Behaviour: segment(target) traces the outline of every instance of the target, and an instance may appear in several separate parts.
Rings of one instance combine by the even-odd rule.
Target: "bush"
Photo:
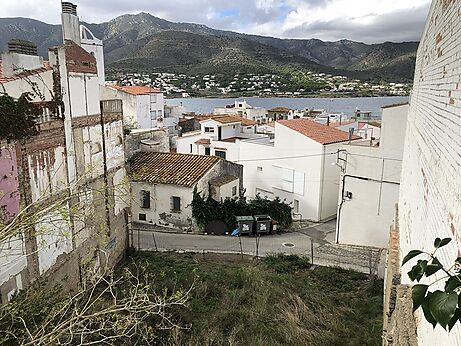
[[[236,220],[236,216],[258,215],[269,215],[274,220],[283,228],[287,228],[291,226],[292,222],[292,210],[291,206],[277,197],[273,200],[262,198],[259,195],[254,199],[248,202],[243,194],[235,198],[228,198],[223,201],[219,202],[209,196],[205,198],[198,192],[194,190],[192,205],[192,214],[198,225],[203,228],[211,221],[222,221],[231,229],[235,229],[237,225]]]

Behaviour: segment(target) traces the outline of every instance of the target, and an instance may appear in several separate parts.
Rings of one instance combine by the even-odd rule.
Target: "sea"
[[[388,105],[407,102],[409,97],[373,97],[351,98],[262,98],[254,97],[240,98],[237,100],[246,100],[249,105],[256,107],[261,107],[267,109],[271,109],[277,107],[284,107],[294,109],[323,109],[330,113],[342,113],[346,115],[353,115],[356,110],[367,111],[372,112],[372,116],[377,117],[381,117],[381,107]],[[185,107],[187,112],[193,112],[201,114],[213,112],[214,108],[221,107],[234,103],[235,99],[223,98],[175,98],[166,100],[168,105],[181,105]]]

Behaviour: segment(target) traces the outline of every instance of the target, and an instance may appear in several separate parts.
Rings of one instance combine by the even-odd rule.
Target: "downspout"
[[[383,183],[396,185],[400,185],[401,184],[397,182],[387,181],[381,180],[358,176],[345,174],[342,179],[342,184],[341,201],[338,207],[337,219],[336,230],[336,243],[339,243],[340,227],[341,213],[344,202],[346,201],[344,191],[345,193],[345,186],[346,178],[351,178],[360,180],[367,181],[377,182],[383,184]]]
[[[318,220],[318,222],[320,222],[322,218],[323,200],[324,181],[325,165],[325,156],[326,146],[322,144],[322,161],[320,179],[319,199]]]

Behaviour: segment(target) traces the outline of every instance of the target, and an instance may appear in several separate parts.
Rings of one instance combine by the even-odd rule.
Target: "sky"
[[[413,41],[419,41],[432,0],[223,0],[72,0],[78,7],[78,14],[83,21],[93,23],[108,21],[122,14],[147,12],[170,21],[200,23],[213,28],[275,37],[300,39],[315,38],[332,41],[346,39],[370,43]],[[0,0],[0,17],[28,17],[55,24],[60,23],[60,0]]]

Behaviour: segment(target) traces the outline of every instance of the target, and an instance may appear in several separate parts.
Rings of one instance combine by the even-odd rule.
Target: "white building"
[[[120,99],[123,101],[124,125],[127,128],[140,128],[144,129],[155,128],[161,128],[172,129],[172,133],[178,122],[178,119],[174,117],[168,118],[164,118],[164,95],[160,90],[145,86],[117,86],[109,86],[101,87],[102,98],[107,100],[112,99]]]
[[[267,113],[266,109],[258,107],[254,107],[250,105],[244,100],[235,100],[235,104],[224,107],[216,108],[214,110],[214,114],[219,115],[232,115],[241,117],[257,122],[258,124],[267,123]]]
[[[184,230],[195,230],[191,206],[194,188],[203,196],[207,196],[211,190],[213,198],[220,199],[238,196],[241,188],[242,166],[226,161],[214,156],[208,156],[184,154],[162,153],[151,153],[143,152],[134,156],[130,163],[130,173],[133,203],[132,208],[133,221],[144,224]]]
[[[461,47],[461,37],[459,29],[461,25],[461,1],[433,1],[430,9],[417,54],[415,76],[410,101],[405,148],[403,158],[398,217],[391,231],[391,236],[384,304],[385,312],[383,341],[385,345],[396,345],[395,340],[408,340],[412,344],[424,346],[441,345],[461,345],[461,324],[459,320],[450,332],[439,326],[433,327],[426,319],[419,308],[413,316],[410,287],[418,283],[410,281],[407,273],[418,260],[427,259],[423,256],[413,259],[401,267],[402,260],[412,249],[432,252],[435,238],[452,238],[451,243],[437,251],[437,258],[445,268],[450,268],[461,254],[461,144],[460,140],[461,108],[461,96],[459,79]],[[447,275],[441,270],[428,278],[423,278],[419,284],[431,285],[428,291],[444,290],[445,280],[440,280]]]
[[[249,141],[269,141],[268,137],[260,134],[256,134],[256,122],[241,117],[226,115],[205,116],[200,123],[201,127],[200,131],[186,133],[176,139],[177,153],[186,153],[218,156],[233,162],[238,161],[241,153],[240,146],[242,142]]]
[[[248,197],[253,197],[257,195],[271,199],[278,197],[293,205],[295,219],[319,221],[335,217],[337,208],[338,190],[338,185],[340,170],[335,164],[337,159],[337,153],[349,139],[349,135],[342,131],[305,119],[295,119],[275,122],[275,141],[267,142],[245,141],[241,143],[239,163],[244,164],[244,185]],[[360,139],[354,135],[353,140]]]
[[[340,243],[386,248],[389,240],[389,226],[393,221],[395,213],[395,205],[398,203],[402,160],[405,141],[405,135],[408,110],[408,104],[383,107],[382,120],[382,133],[379,144],[374,144],[369,141],[357,142],[344,146],[345,152],[341,153],[339,163],[344,170],[341,175],[336,235],[336,241]]]

